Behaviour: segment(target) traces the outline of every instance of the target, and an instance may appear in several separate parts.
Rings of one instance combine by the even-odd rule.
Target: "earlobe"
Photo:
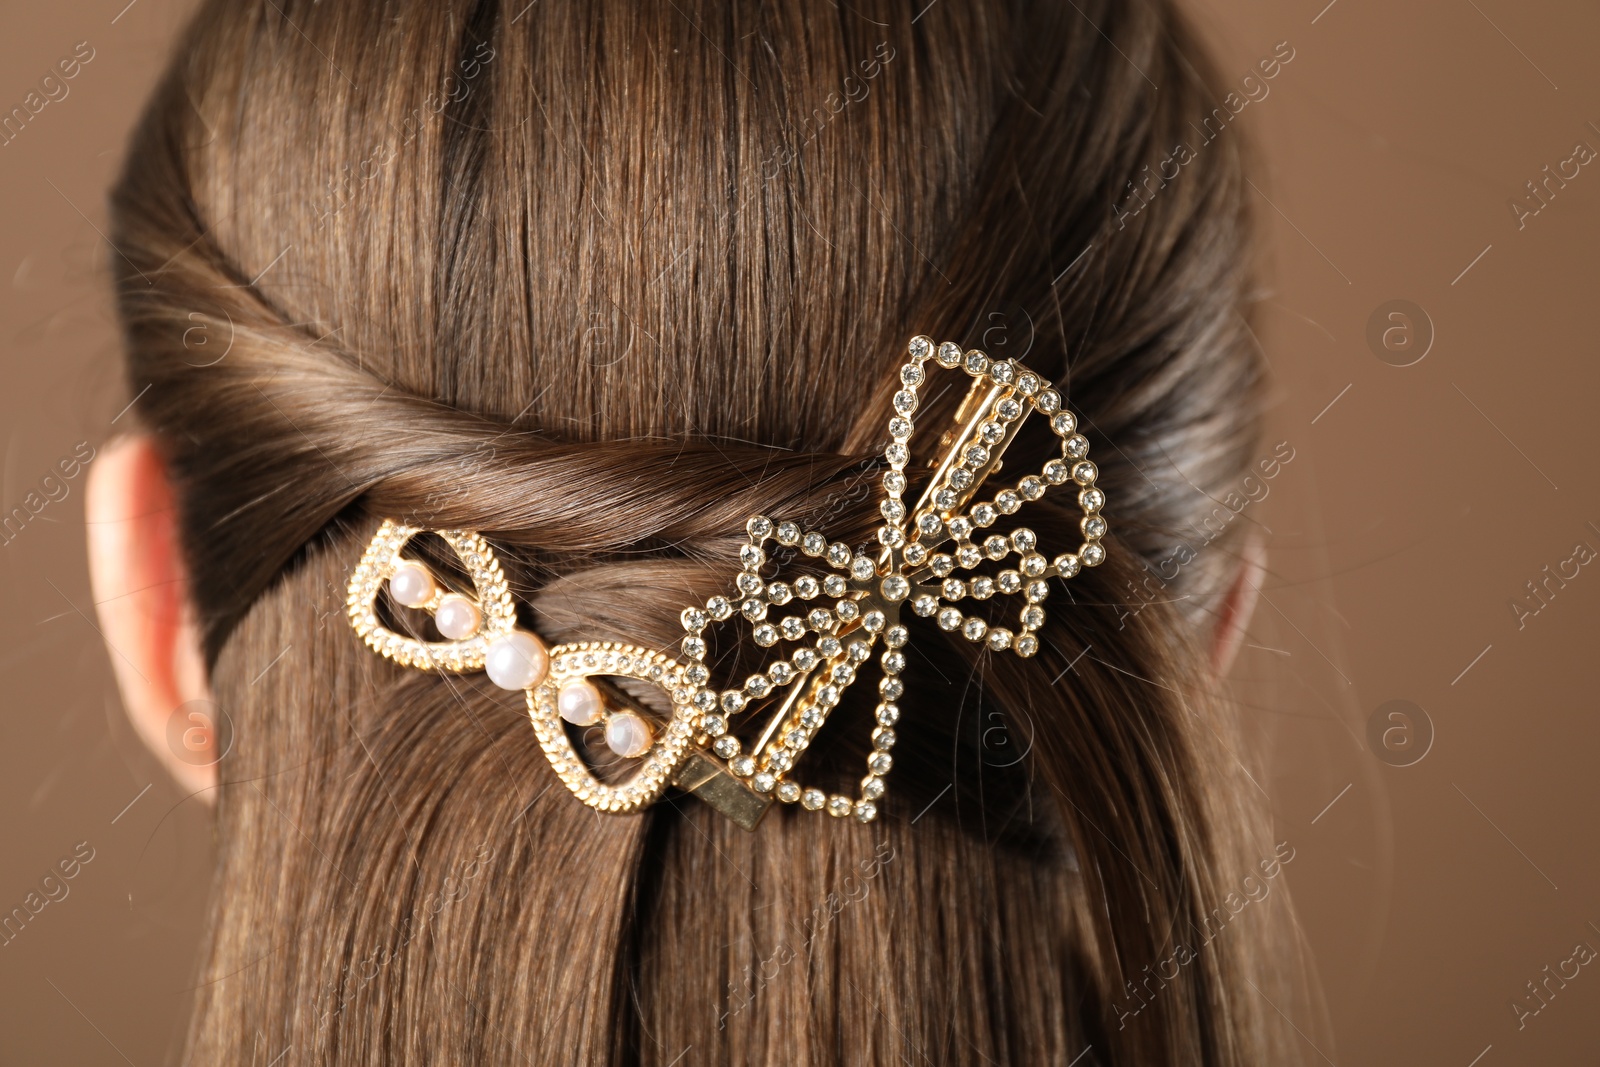
[[[1212,655],[1212,669],[1216,677],[1221,678],[1228,672],[1239,650],[1260,594],[1260,586],[1265,577],[1266,549],[1264,534],[1258,529],[1250,528],[1245,533],[1235,574],[1220,609],[1213,634]]]
[[[125,708],[136,733],[182,786],[193,792],[208,791],[216,785],[215,732],[196,730],[190,710],[195,702],[210,703],[210,692],[196,624],[189,602],[174,497],[163,457],[153,437],[138,435],[107,442],[89,470],[86,497],[90,575],[96,609]]]

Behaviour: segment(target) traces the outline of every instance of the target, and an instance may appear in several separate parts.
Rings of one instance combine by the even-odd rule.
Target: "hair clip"
[[[347,613],[356,632],[372,650],[407,667],[455,672],[484,670],[497,687],[524,691],[536,737],[559,778],[584,803],[606,812],[634,812],[656,801],[670,785],[690,791],[747,829],[753,829],[775,800],[866,822],[876,818],[893,757],[910,632],[900,619],[904,608],[997,653],[1036,654],[1050,577],[1068,578],[1105,560],[1105,498],[1076,420],[1048,381],[1016,364],[921,336],[912,338],[893,401],[876,548],[860,552],[794,522],[758,515],[750,518],[733,591],[682,611],[681,657],[626,643],[586,641],[549,646],[519,626],[506,580],[489,544],[473,530],[428,530],[385,520],[350,579]],[[882,643],[871,754],[856,798],[804,787],[792,776],[796,763]],[[927,488],[911,509],[903,501],[921,387],[932,369],[963,370],[974,382],[942,439]],[[1083,541],[1077,550],[1047,558],[1027,527],[983,536],[999,519],[1069,482],[1077,486]],[[737,617],[750,625],[757,646],[801,645],[736,687],[715,689],[705,662],[707,627]],[[1043,414],[1061,443],[1061,453],[986,501],[969,506],[1028,417]],[[422,563],[403,554],[411,539],[423,532],[438,534],[459,559],[473,587],[469,593],[448,588]],[[602,782],[571,741],[567,726],[601,727],[607,747],[636,766],[621,782]],[[395,604],[429,612],[442,641],[427,641],[393,632],[379,620],[376,600],[385,586]],[[771,545],[817,559],[831,574],[765,577]],[[1022,599],[1015,629],[962,612],[961,602],[1004,596]],[[607,679],[632,679],[659,687],[673,710],[665,722]],[[747,746],[733,730],[764,708],[768,715]],[[975,572],[984,563],[1008,564],[992,576]]]

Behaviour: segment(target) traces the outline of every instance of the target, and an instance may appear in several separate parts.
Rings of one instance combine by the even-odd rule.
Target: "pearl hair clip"
[[[407,667],[454,672],[484,671],[497,687],[524,691],[537,740],[561,780],[584,804],[616,814],[640,810],[674,786],[690,791],[748,830],[754,828],[775,800],[869,823],[877,816],[892,762],[910,631],[899,621],[903,607],[997,653],[1036,654],[1051,577],[1069,578],[1105,560],[1104,495],[1075,418],[1051,384],[1013,362],[919,336],[911,340],[893,400],[876,549],[860,552],[799,525],[758,515],[749,519],[734,590],[682,611],[681,657],[622,642],[587,641],[549,646],[517,624],[515,603],[489,543],[473,530],[427,530],[385,519],[351,577],[347,610],[354,630],[372,650]],[[791,776],[794,766],[882,641],[871,755],[856,798],[804,787]],[[927,488],[910,510],[903,502],[919,391],[932,369],[962,370],[974,380],[941,444]],[[1083,544],[1047,560],[1029,528],[982,536],[976,533],[1067,482],[1077,485]],[[712,689],[704,631],[737,615],[750,625],[757,646],[801,645],[736,688]],[[986,501],[965,510],[1032,412],[1043,414],[1061,442],[1061,454]],[[420,533],[436,533],[458,557],[474,589],[469,593],[449,589],[424,564],[402,553]],[[602,782],[572,742],[567,726],[601,727],[607,747],[635,765],[621,781]],[[428,612],[442,641],[395,634],[378,619],[377,598],[385,586],[394,604]],[[1020,594],[1024,602],[1015,631],[962,612],[959,602],[996,596]],[[772,545],[815,558],[833,571],[824,577],[764,578]],[[665,722],[609,679],[631,679],[660,688],[672,710]],[[771,711],[747,747],[733,729],[762,707]],[[797,599],[811,605],[774,621],[768,617]],[[1018,558],[994,575],[974,573],[982,562],[1003,563]]]

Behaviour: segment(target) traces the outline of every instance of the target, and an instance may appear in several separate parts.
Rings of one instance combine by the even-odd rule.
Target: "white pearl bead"
[[[485,669],[490,679],[495,685],[508,690],[523,690],[533,687],[543,680],[548,671],[548,655],[544,645],[535,635],[522,630],[514,630],[491,641],[486,652]]]
[[[594,685],[584,679],[576,679],[565,683],[558,695],[558,709],[561,717],[574,725],[583,726],[593,725],[603,717],[604,706],[600,693]]]
[[[482,621],[482,613],[476,604],[464,597],[452,594],[444,597],[435,612],[434,622],[442,637],[453,640],[462,640],[472,637],[478,630]]]
[[[621,712],[612,716],[606,724],[605,733],[606,743],[617,755],[630,758],[641,756],[649,750],[653,740],[650,728],[639,716],[631,712]]]
[[[389,590],[395,601],[404,606],[415,608],[425,605],[433,598],[437,590],[433,577],[426,567],[414,561],[405,561],[398,566],[389,580]]]

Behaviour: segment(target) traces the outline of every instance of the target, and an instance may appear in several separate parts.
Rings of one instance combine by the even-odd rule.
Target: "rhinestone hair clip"
[[[750,517],[733,591],[682,610],[681,657],[626,643],[587,641],[549,646],[517,624],[515,603],[491,546],[474,530],[427,530],[385,519],[350,579],[347,608],[352,627],[372,650],[407,667],[452,672],[485,671],[495,686],[524,691],[535,735],[561,781],[585,804],[605,812],[634,812],[658,800],[670,785],[685,789],[751,830],[775,800],[866,822],[876,819],[893,758],[910,630],[899,620],[904,608],[997,653],[1036,654],[1051,577],[1066,579],[1105,560],[1105,498],[1075,418],[1051,384],[1018,364],[919,336],[912,338],[893,401],[876,548],[862,553],[794,522]],[[802,786],[793,776],[795,765],[882,642],[871,755],[856,799]],[[928,486],[912,509],[903,502],[920,388],[934,369],[962,370],[974,380],[952,426],[941,438]],[[1068,482],[1077,486],[1083,541],[1077,550],[1047,558],[1027,527],[984,536],[978,532]],[[738,616],[750,626],[757,646],[800,645],[736,688],[715,689],[706,663],[706,627]],[[1031,413],[1043,414],[1061,443],[1061,454],[986,501],[969,506]],[[452,589],[404,550],[419,533],[436,533],[458,557],[473,585],[471,593]],[[568,727],[601,727],[608,748],[635,765],[622,781],[602,782],[572,742]],[[379,619],[377,601],[385,586],[394,604],[429,612],[441,640],[428,641],[395,633]],[[833,572],[823,577],[765,577],[771,545],[815,558]],[[1019,627],[1011,630],[962,611],[960,603],[1020,595]],[[609,679],[632,679],[660,688],[673,710],[665,722]],[[735,725],[764,720],[761,727],[747,743],[734,732]],[[973,573],[985,560],[1006,565],[995,575]]]

